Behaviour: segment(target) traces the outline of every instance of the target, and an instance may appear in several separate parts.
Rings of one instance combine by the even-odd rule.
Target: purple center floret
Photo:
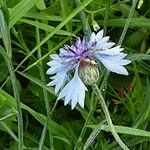
[[[93,44],[91,44],[83,38],[82,42],[81,39],[78,37],[76,41],[71,47],[69,46],[65,46],[65,51],[66,49],[67,53],[63,55],[64,58],[70,61],[80,61],[81,59],[92,58],[93,54],[92,49]]]

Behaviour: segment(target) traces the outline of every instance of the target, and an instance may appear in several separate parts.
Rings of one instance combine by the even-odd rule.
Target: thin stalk
[[[93,91],[95,92],[95,95],[97,95],[99,99],[100,103],[105,115],[106,119],[107,122],[110,128],[112,134],[117,142],[122,148],[122,149],[127,150],[129,150],[129,148],[123,143],[118,134],[115,130],[114,126],[111,119],[107,106],[103,97],[97,85],[95,84],[93,84],[92,89],[93,87]]]
[[[0,121],[0,124],[9,134],[17,143],[19,143],[19,139],[18,138],[12,131],[9,127],[4,121]]]
[[[104,78],[100,86],[100,91],[103,91],[103,89],[106,90],[105,87],[107,83],[108,78],[110,73],[107,69],[106,72],[104,76]]]
[[[84,34],[84,36],[88,37],[89,39],[90,37],[91,32],[90,25],[88,23],[86,16],[83,10],[81,11],[80,11],[79,15],[80,13],[80,19],[81,21]],[[74,0],[75,3],[77,7],[81,4],[80,0]]]
[[[19,150],[23,150],[23,122],[22,115],[21,104],[18,90],[16,81],[16,77],[14,71],[13,65],[11,60],[7,53],[2,49],[4,48],[0,48],[0,52],[4,58],[8,67],[8,68],[10,75],[13,88],[14,96],[16,100],[16,104],[18,113],[17,118],[18,116],[18,137],[19,141],[18,144],[18,148]]]
[[[90,106],[90,110],[85,122],[81,132],[74,147],[74,150],[78,150],[81,142],[84,136],[87,129],[87,125],[89,122],[93,114],[95,104],[94,101],[94,95],[92,91],[92,96]]]
[[[137,4],[138,0],[132,0],[132,6],[129,12],[129,14],[124,27],[123,31],[119,40],[118,45],[121,45],[125,37],[127,31],[132,20],[133,14],[135,10],[135,8]]]
[[[18,33],[15,28],[16,27],[12,27],[12,29],[11,29],[13,34],[16,38],[18,41],[17,40],[16,44],[19,44],[22,46],[19,48],[23,49],[28,55],[30,52],[30,50],[25,43],[21,33],[19,36]],[[34,61],[36,59],[32,54],[32,58],[34,58]],[[16,45],[18,46],[20,45]]]
[[[110,4],[110,3],[111,2],[107,1],[106,7],[104,21],[104,25],[105,23],[109,18]],[[104,28],[104,35],[106,35],[107,29],[107,25],[105,25]]]
[[[80,136],[79,136],[74,148],[74,150],[78,150],[83,137],[86,131],[87,127],[87,125],[91,117],[92,111],[90,111],[87,117],[84,125],[80,134]]]
[[[85,12],[86,12],[90,14],[96,15],[95,14],[104,12],[106,9],[106,7],[103,8],[101,8],[99,9],[94,11],[92,10],[93,11],[85,9],[84,8]],[[118,6],[118,3],[114,4],[109,7],[111,8],[110,9],[116,10],[116,6]],[[124,4],[130,1],[131,0],[125,0],[123,1],[118,2],[121,4]]]
[[[9,57],[11,58],[12,56],[12,49],[11,42],[10,31],[8,27],[5,19],[5,15],[2,10],[1,8],[0,10],[0,38],[2,36],[3,43],[6,51],[7,52]],[[4,5],[5,7],[5,4]],[[1,4],[0,6],[1,7]]]
[[[44,89],[43,88],[43,92],[45,104],[46,109],[47,119],[46,124],[44,126],[40,140],[39,145],[39,150],[42,150],[43,148],[44,143],[47,130],[48,123],[50,115],[50,109],[48,97],[48,92]],[[45,76],[43,68],[43,65],[42,61],[41,61],[38,66],[41,80],[44,82],[45,82]],[[41,43],[40,42],[40,37],[39,28],[36,28],[36,32],[37,36],[36,35],[37,44]],[[39,48],[38,51],[38,58],[39,60],[42,56],[41,52],[41,48]],[[51,141],[52,137],[51,138],[51,134],[49,131],[50,139],[50,143],[52,143]],[[51,144],[49,145],[53,146]],[[52,147],[50,148],[53,149]]]
[[[19,143],[19,139],[18,138],[13,132],[9,126],[3,121],[0,121],[0,124],[7,132],[15,141],[15,142]],[[27,149],[25,148],[27,147],[23,146],[24,149]]]

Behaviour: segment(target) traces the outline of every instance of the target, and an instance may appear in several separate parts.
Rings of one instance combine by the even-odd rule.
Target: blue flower
[[[56,99],[60,100],[60,99],[64,100],[64,105],[67,105],[69,102],[71,106],[71,109],[74,109],[77,104],[78,103],[83,109],[84,107],[85,91],[86,93],[87,89],[78,72],[79,69],[81,69],[87,65],[95,66],[98,64],[95,62],[99,61],[110,71],[117,73],[117,74],[128,75],[128,73],[124,66],[130,63],[131,63],[131,61],[126,59],[125,60],[126,54],[122,52],[123,48],[120,47],[122,46],[114,46],[115,44],[114,42],[110,42],[109,40],[109,36],[103,36],[103,29],[96,34],[93,32],[91,35],[89,40],[86,40],[86,38],[81,39],[79,36],[76,41],[73,45],[70,46],[66,45],[62,48],[61,47],[59,55],[57,54],[52,54],[50,55],[51,61],[47,63],[50,67],[47,71],[48,76],[49,75],[54,75],[49,78],[52,80],[48,85],[49,86],[55,86],[55,93],[58,94],[58,98]]]

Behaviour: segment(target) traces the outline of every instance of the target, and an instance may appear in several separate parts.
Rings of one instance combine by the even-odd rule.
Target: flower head
[[[91,35],[89,40],[86,38],[81,39],[80,37],[77,37],[76,42],[72,45],[71,46],[65,45],[62,49],[61,47],[59,55],[57,54],[51,54],[50,57],[52,60],[47,64],[51,67],[47,70],[47,74],[52,75],[54,75],[49,78],[53,80],[47,85],[50,86],[55,86],[55,91],[56,95],[58,92],[58,100],[63,98],[64,102],[64,105],[71,104],[71,107],[73,110],[77,103],[83,108],[84,106],[85,92],[87,89],[85,85],[84,85],[83,76],[86,72],[89,76],[93,77],[97,78],[99,74],[96,72],[98,72],[97,63],[99,61],[110,71],[120,74],[124,75],[128,75],[128,73],[124,66],[132,62],[130,60],[124,59],[126,55],[125,53],[122,53],[123,49],[121,46],[115,46],[114,47],[115,43],[109,41],[109,36],[103,37],[103,29],[96,34],[93,32]],[[93,80],[93,78],[91,78],[92,81],[96,81],[97,79]],[[81,71],[81,75],[79,75],[80,71]],[[86,81],[89,81],[89,77]],[[82,73],[83,69],[84,73]],[[92,71],[91,73],[88,71]]]

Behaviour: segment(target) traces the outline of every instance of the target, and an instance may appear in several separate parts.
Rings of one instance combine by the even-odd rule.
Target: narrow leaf
[[[9,26],[10,28],[22,17],[36,4],[37,0],[24,0],[20,1],[11,11],[10,9],[10,17]]]
[[[9,29],[5,20],[5,18],[2,10],[0,8],[0,33],[2,37],[4,45],[9,57],[11,58],[12,53],[11,44],[10,34]]]
[[[120,126],[114,126],[116,131],[117,132],[123,134],[134,135],[135,136],[150,137],[150,132],[139,129],[131,128],[132,127]],[[110,127],[106,125],[105,125],[98,127],[102,130],[109,132],[111,131]],[[96,125],[88,125],[88,127],[92,128],[96,128],[98,126]]]

